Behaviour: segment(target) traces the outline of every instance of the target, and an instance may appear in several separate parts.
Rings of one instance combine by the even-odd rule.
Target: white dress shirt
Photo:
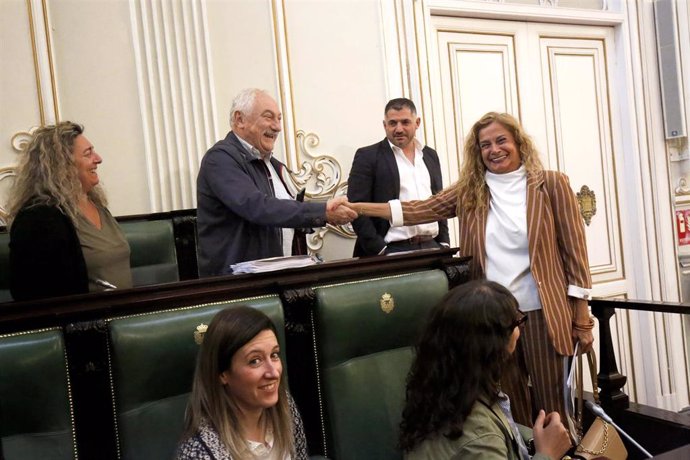
[[[422,144],[414,138],[415,154],[413,164],[401,149],[389,142],[395,157],[400,180],[399,201],[408,201],[426,199],[432,195],[430,174],[423,159]],[[399,227],[390,227],[384,239],[386,243],[406,240],[416,236],[428,235],[435,239],[439,232],[439,226],[437,222],[424,224]],[[402,221],[402,212],[400,208],[401,219]]]
[[[276,198],[283,199],[293,199],[285,187],[282,180],[270,161],[272,156],[272,152],[267,155],[263,158],[260,151],[239,136],[237,136],[243,146],[256,157],[265,163],[271,176],[270,178]],[[294,235],[294,229],[290,228],[282,228],[282,239],[283,255],[288,256],[292,255],[292,243]]]

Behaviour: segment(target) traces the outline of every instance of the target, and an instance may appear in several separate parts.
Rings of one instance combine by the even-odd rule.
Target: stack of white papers
[[[277,257],[242,262],[231,265],[232,273],[234,274],[255,273],[259,273],[285,269],[303,267],[313,265],[321,262],[316,257],[308,255]]]

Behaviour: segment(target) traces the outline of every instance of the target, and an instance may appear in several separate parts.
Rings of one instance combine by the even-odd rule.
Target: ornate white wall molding
[[[299,192],[302,188],[306,190],[305,195],[310,198],[314,199],[329,198],[335,195],[336,190],[340,183],[342,173],[340,165],[335,158],[325,155],[316,156],[309,149],[318,147],[320,140],[317,134],[313,133],[309,133],[299,130],[296,134],[296,139],[300,155],[303,159],[299,170],[293,172],[286,179],[293,192]]]
[[[296,125],[295,106],[290,65],[290,59],[285,8],[285,3],[281,0],[271,0],[273,35],[276,57],[276,69],[278,76],[278,101],[281,107],[283,127],[282,133],[285,149],[286,166],[291,169],[298,167],[301,162],[298,149],[295,142],[297,137]]]
[[[8,215],[7,204],[9,198],[9,194],[15,178],[17,169],[16,165],[0,168],[0,225],[7,225],[7,219]],[[13,151],[18,154],[22,153],[28,144],[34,131],[38,128],[33,127],[26,131],[21,131],[16,133],[11,137],[10,141]]]
[[[543,6],[537,3],[527,4],[508,2],[501,2],[499,6],[493,1],[457,0],[427,0],[424,4],[425,10],[432,14],[439,15],[528,21],[541,22],[551,22],[567,24],[598,25],[616,25],[624,22],[624,12],[628,2],[622,1],[602,1],[600,8],[578,8]]]
[[[59,107],[57,93],[57,86],[53,61],[51,29],[49,21],[49,14],[46,0],[26,0],[32,46],[40,119],[42,125],[55,123],[59,118]]]
[[[327,155],[315,155],[310,149],[318,147],[320,141],[317,134],[297,130],[296,103],[294,99],[289,46],[285,2],[281,0],[271,0],[272,23],[276,57],[276,69],[278,76],[278,99],[283,115],[283,138],[285,149],[285,161],[289,171],[283,178],[294,195],[305,188],[305,197],[311,200],[325,201],[335,196],[347,194],[347,184],[342,182],[342,168],[335,158]],[[329,225],[318,229],[307,238],[307,245],[312,254],[322,249],[325,235],[331,232],[344,238],[356,238],[351,225],[337,226]]]
[[[34,131],[38,128],[37,127],[33,127],[26,131],[21,131],[14,134],[11,139],[11,143],[13,150],[17,153],[22,153],[30,141]]]
[[[7,220],[8,214],[6,206],[6,202],[9,197],[9,191],[16,176],[16,167],[12,166],[10,167],[0,168],[0,225],[7,225]]]
[[[151,212],[196,207],[196,177],[201,157],[208,147],[214,143],[217,131],[212,80],[211,61],[209,53],[205,6],[202,0],[174,0],[162,2],[146,0],[130,0],[130,10],[142,120],[144,130]]]
[[[299,130],[296,135],[296,144],[299,157],[303,159],[299,170],[290,172],[282,177],[294,195],[304,188],[306,199],[317,201],[324,201],[337,196],[347,195],[347,182],[341,182],[342,174],[342,168],[336,159],[327,155],[317,155],[310,150],[318,147],[320,140],[317,134],[309,133]],[[336,226],[329,224],[325,227],[315,229],[315,233],[309,235],[307,239],[308,248],[312,254],[322,249],[325,235],[330,232],[345,238],[357,238],[350,224]]]
[[[387,92],[387,99],[398,97],[406,97],[414,99],[411,93],[413,85],[410,81],[411,74],[408,67],[415,64],[408,59],[407,46],[414,37],[414,27],[408,27],[408,23],[410,7],[402,4],[410,2],[405,0],[397,0],[380,2],[381,18],[390,18],[390,27],[382,27],[383,44],[382,59],[386,64],[384,68],[386,72]],[[406,36],[411,33],[411,37]]]

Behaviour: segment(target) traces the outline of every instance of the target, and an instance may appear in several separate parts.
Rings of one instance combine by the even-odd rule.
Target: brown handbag
[[[582,420],[584,399],[583,376],[583,357],[581,353],[577,358],[577,396],[578,400],[576,414],[576,424],[580,440],[575,452],[576,456],[586,459],[604,458],[612,460],[626,460],[628,454],[620,436],[614,427],[598,416],[583,437],[582,434]],[[599,405],[599,398],[597,382],[596,358],[593,351],[589,351],[587,355],[593,386],[594,401]]]

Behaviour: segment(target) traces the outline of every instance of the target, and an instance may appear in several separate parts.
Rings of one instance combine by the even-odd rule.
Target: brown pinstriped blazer
[[[574,316],[574,302],[567,295],[569,285],[591,288],[591,281],[583,222],[578,211],[578,205],[566,175],[556,171],[541,171],[533,175],[527,174],[527,221],[531,272],[537,285],[552,344],[558,353],[569,356],[573,354],[572,322]],[[457,188],[453,186],[425,200],[402,203],[404,225],[411,225],[458,216],[460,231],[460,254],[473,256],[475,261],[471,267],[471,275],[473,279],[485,278],[485,240],[488,205],[481,210],[466,211],[457,209]]]

